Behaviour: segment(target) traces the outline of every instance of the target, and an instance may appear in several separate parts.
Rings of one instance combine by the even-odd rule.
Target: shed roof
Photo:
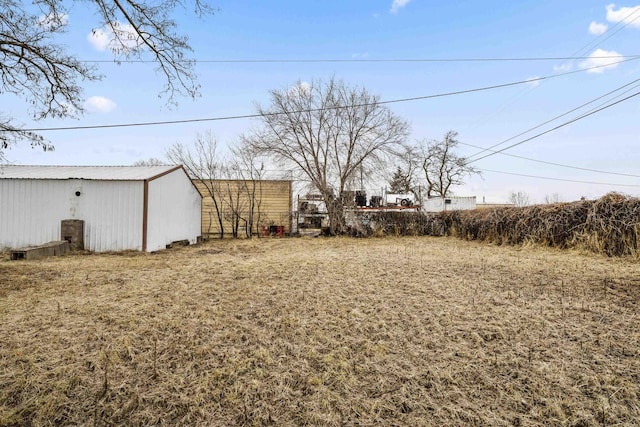
[[[173,165],[167,166],[57,166],[13,165],[2,165],[0,168],[0,179],[19,179],[52,180],[80,179],[93,180],[134,181],[149,180],[156,177],[173,171],[182,167]]]

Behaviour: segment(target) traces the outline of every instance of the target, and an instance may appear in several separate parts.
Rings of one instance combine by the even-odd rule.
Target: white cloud
[[[69,18],[67,14],[57,14],[53,12],[47,15],[42,15],[38,18],[37,25],[44,29],[49,30],[53,30],[64,26],[68,24]]]
[[[640,28],[640,19],[635,19],[640,17],[640,5],[631,7],[621,7],[615,11],[615,4],[610,4],[606,6],[607,13],[605,18],[610,22],[618,23],[623,21],[626,19],[630,20],[628,24],[630,26]]]
[[[294,99],[298,97],[303,97],[308,95],[312,92],[312,87],[310,83],[303,81],[298,81],[297,83],[292,85],[287,88],[286,92],[286,96]]]
[[[614,51],[608,51],[601,49],[597,49],[590,55],[588,59],[580,63],[580,68],[585,69],[587,68],[598,67],[587,71],[590,73],[602,74],[605,70],[616,68],[619,64],[622,58],[622,55]]]
[[[603,34],[607,31],[608,27],[606,24],[603,24],[592,21],[589,26],[589,32],[594,35],[599,35]]]
[[[540,82],[540,78],[539,76],[535,76],[527,79],[525,80],[529,83],[526,84],[532,87],[536,87],[539,86]]]
[[[117,22],[112,27],[108,26],[94,30],[87,35],[87,39],[94,48],[100,51],[109,50],[116,52],[128,51],[140,47],[142,42],[132,26],[128,24],[124,24]]]
[[[570,71],[573,67],[573,63],[571,62],[566,62],[566,63],[559,65],[555,65],[553,68],[554,72],[556,72],[561,73]]]
[[[87,37],[88,40],[93,47],[98,50],[101,51],[105,50],[109,46],[110,38],[106,31],[103,31],[102,29],[98,29],[92,31]]]
[[[89,112],[96,113],[108,113],[115,109],[117,105],[115,102],[105,97],[99,96],[93,96],[88,98],[85,102],[85,107]]]
[[[406,6],[411,0],[394,0],[392,4],[390,9],[390,13],[395,14],[402,8]]]

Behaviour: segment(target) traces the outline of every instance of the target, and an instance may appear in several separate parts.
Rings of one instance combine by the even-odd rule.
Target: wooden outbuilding
[[[202,181],[194,180],[195,185],[203,196],[202,211],[202,236],[213,237],[220,237],[221,225],[225,236],[232,236],[235,231],[239,237],[259,234],[263,235],[268,234],[284,235],[290,233],[292,224],[292,181],[288,180],[221,180]],[[215,201],[211,194],[215,195]]]

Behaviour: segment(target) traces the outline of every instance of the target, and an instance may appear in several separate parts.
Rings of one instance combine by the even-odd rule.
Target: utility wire
[[[581,55],[591,47],[589,46],[599,44],[609,39],[635,21],[640,18],[640,15],[632,20],[627,22],[628,19],[640,11],[640,8],[636,8],[612,27],[612,30],[618,27],[623,23],[625,24],[623,25],[615,31],[599,35],[596,38],[579,49],[573,54],[571,59],[581,59],[585,57],[575,55]],[[486,151],[492,151],[493,154],[497,154],[492,149],[538,128],[570,113],[602,98],[614,92],[634,83],[634,81],[596,99],[580,106],[561,115],[555,117],[539,125],[529,129],[513,137],[507,139],[488,148],[474,154],[469,157],[474,157]],[[602,40],[598,40],[606,34],[608,35]]]
[[[246,59],[192,60],[176,61],[179,62],[208,63],[219,63],[223,64],[228,63],[232,64],[237,63],[316,63],[435,63],[458,62],[521,62],[544,61],[552,61],[582,59],[603,59],[636,58],[640,55],[603,55],[601,56],[545,57],[525,57],[503,58],[497,57],[475,58],[383,58],[379,59],[369,58],[334,59],[329,58],[325,59],[288,59],[284,58],[276,59]],[[115,59],[113,60],[85,60],[79,61],[85,63],[151,63],[155,60],[145,60],[141,59],[123,60]]]
[[[539,179],[568,182],[587,184],[596,185],[617,186],[626,187],[640,187],[640,185],[634,184],[622,184],[608,183],[588,181],[565,179],[561,178],[549,177],[533,175],[514,173],[510,172],[493,170],[487,169],[479,169],[480,171],[494,173],[525,177]]]
[[[505,149],[496,151],[491,149],[515,139],[569,114],[610,95],[626,87],[633,85],[639,81],[639,78],[631,82],[577,107],[540,124],[490,147],[484,148],[465,143],[460,144],[482,149],[481,151],[469,157],[474,157],[486,151],[491,151],[491,154],[471,161],[471,163],[494,154],[500,154],[544,164],[590,172],[630,177],[640,178],[638,175],[619,173],[579,167],[535,159],[503,152],[512,147],[527,142],[526,140]],[[585,51],[596,42],[599,44],[609,39],[640,18],[640,15],[630,21],[625,22],[629,18],[639,12],[640,8],[636,8],[633,12],[629,13],[625,18],[614,26],[612,30],[624,23],[624,25],[613,32],[607,32],[605,39],[599,40],[603,35],[599,36],[590,43],[577,51],[569,58],[561,58],[574,60],[581,59],[592,59],[601,58],[598,56],[585,57],[575,55]],[[624,186],[624,184],[610,184],[580,181],[559,179],[512,173],[486,170],[492,172],[543,179],[549,179],[590,184],[613,185],[617,185]],[[575,121],[615,104],[612,104],[604,108],[590,111],[585,115],[579,117],[574,120]],[[636,86],[622,93],[624,94],[638,87]],[[631,98],[627,97],[619,102]],[[545,133],[534,136],[537,137]],[[635,187],[637,185],[627,185]],[[614,99],[622,95],[618,95]],[[563,126],[571,122],[561,125]]]
[[[560,167],[598,173],[629,177],[640,178],[638,175],[619,173],[567,165],[535,159],[503,152],[505,150],[495,151],[491,149],[494,148],[516,138],[532,131],[597,101],[622,89],[640,81],[640,78],[613,90],[601,96],[579,106],[525,131],[513,137],[487,148],[479,147],[471,144],[461,143],[463,145],[471,146],[475,148],[480,148],[482,151],[473,155],[472,157],[487,151],[492,151],[492,154],[500,154],[512,157]],[[533,175],[521,174],[509,172],[484,169],[480,169],[481,171],[495,173],[539,179],[557,181],[578,183],[594,185],[621,186],[622,187],[640,187],[640,185],[628,184],[618,184],[566,179]],[[628,25],[640,17],[640,16],[626,24],[616,32],[609,35],[605,40],[611,37]],[[636,86],[622,93],[623,94],[638,87]],[[581,59],[584,57],[574,57],[570,59]],[[630,97],[628,97],[618,102],[622,102]],[[628,19],[633,13],[624,18]],[[581,119],[579,116],[576,120]],[[589,113],[595,113],[595,111]],[[631,96],[636,96],[637,94]]]
[[[559,125],[546,131],[540,133],[521,141],[506,147],[470,161],[468,164],[478,161],[502,152],[537,138],[541,136],[566,126],[609,108],[621,103],[634,97],[640,95],[640,92],[637,92],[631,95],[597,109],[593,110]]]
[[[502,155],[534,162],[560,167],[571,169],[579,170],[589,172],[605,174],[619,176],[636,178],[640,178],[640,175],[629,174],[625,173],[613,172],[575,166],[557,163],[513,154],[504,152],[498,153]],[[478,146],[471,144],[458,141],[462,145],[469,146],[475,148],[483,148]]]
[[[366,104],[345,105],[328,108],[308,109],[296,111],[291,111],[257,114],[251,114],[191,119],[146,122],[128,123],[100,125],[74,126],[37,128],[27,128],[17,129],[14,131],[29,132],[57,131],[64,130],[75,130],[98,129],[163,125],[192,123],[201,122],[234,120],[241,119],[258,118],[264,116],[272,116],[313,112],[330,109],[354,108],[367,106],[376,104],[380,105],[430,99],[465,94],[485,91],[530,83],[587,71],[612,65],[606,64],[568,72],[530,79],[495,85],[457,91],[415,97],[395,99]],[[638,60],[640,56],[621,60],[614,63],[616,64]]]
[[[528,133],[554,121],[572,113],[584,107],[610,95],[624,88],[640,82],[640,78],[615,89],[572,109],[554,117],[538,125],[528,129],[514,136],[486,148],[478,147],[482,150],[467,157],[467,161],[487,151],[495,153],[494,148],[504,144]],[[629,92],[626,91],[622,93]]]
[[[562,58],[572,60],[583,59],[598,59],[602,57],[596,56],[587,57],[575,55],[583,55],[593,45],[594,47],[609,39],[635,21],[640,18],[640,15],[630,21],[626,21],[640,11],[640,7],[635,9],[614,25],[609,32],[601,34],[585,45],[577,50],[568,58]],[[486,151],[490,151],[491,149],[503,144],[538,128],[567,114],[576,110],[572,110],[562,115],[558,116],[554,118],[519,134],[505,140],[492,146],[475,153],[468,157],[475,157]],[[577,110],[588,104],[588,103],[576,108]],[[612,32],[615,29],[621,25],[623,26]],[[604,39],[600,40],[600,39],[607,35]],[[603,97],[608,95],[606,93]]]
[[[626,22],[625,21],[630,18],[637,13],[640,12],[640,8],[636,8],[626,16],[620,21],[615,24],[611,29],[611,30],[599,35],[595,39],[588,43],[584,46],[576,51],[572,56],[582,54],[589,49],[591,45],[595,45],[600,44],[609,39],[621,31],[629,25],[639,19],[640,19],[640,15],[634,18],[633,20]],[[573,59],[582,59],[582,57],[576,57]],[[621,25],[623,27],[616,28]],[[598,40],[603,37],[605,39]],[[615,31],[611,31],[615,29]]]

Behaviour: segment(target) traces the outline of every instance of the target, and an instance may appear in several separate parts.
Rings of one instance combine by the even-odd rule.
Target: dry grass
[[[637,318],[640,287],[637,261],[535,247],[497,247],[450,238],[410,237],[379,239],[272,239],[215,242],[151,254],[72,255],[40,261],[0,262],[0,425],[517,425],[611,426],[636,424],[640,418],[640,323]]]

